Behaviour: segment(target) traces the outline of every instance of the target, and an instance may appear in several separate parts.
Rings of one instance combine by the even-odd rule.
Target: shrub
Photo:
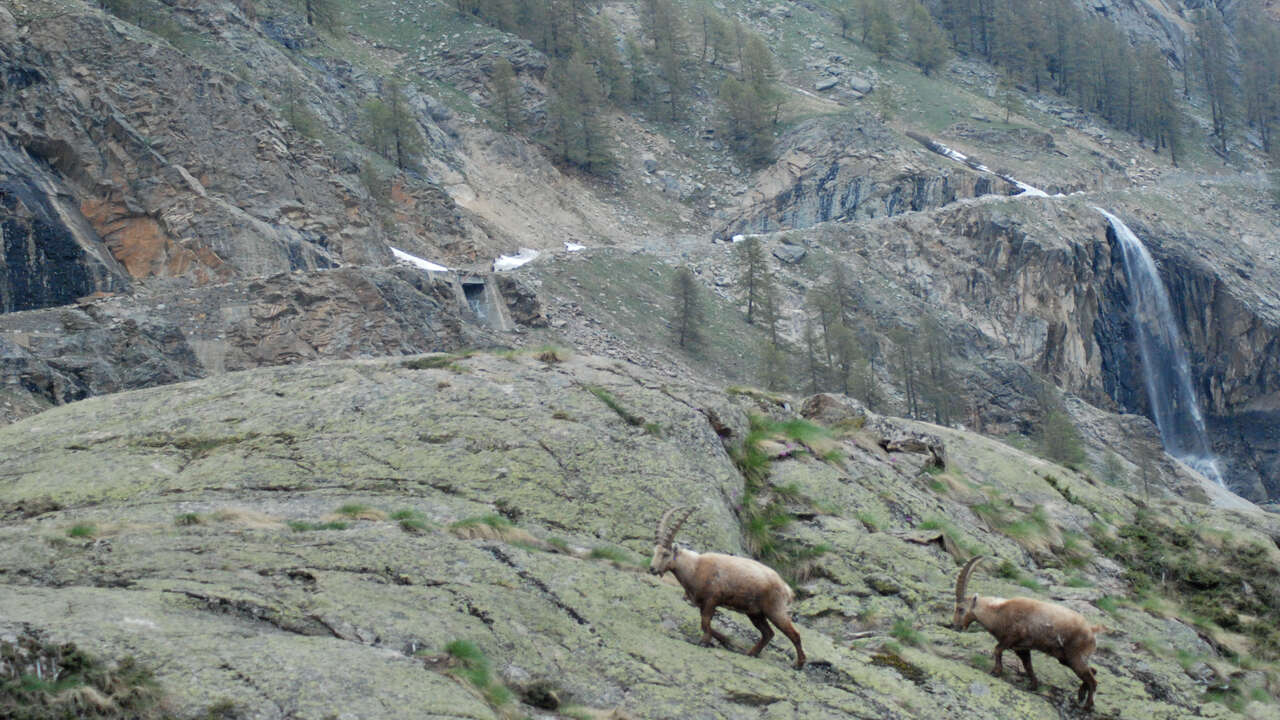
[[[198,513],[184,513],[175,517],[175,524],[179,526],[188,526],[201,524],[205,521]]]

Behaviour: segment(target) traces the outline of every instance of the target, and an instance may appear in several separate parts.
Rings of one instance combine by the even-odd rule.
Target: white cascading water
[[[1153,259],[1143,243],[1118,217],[1095,206],[1110,222],[1121,245],[1125,276],[1130,295],[1130,308],[1140,351],[1145,383],[1153,414],[1166,451],[1219,485],[1225,487],[1217,457],[1212,453],[1202,413],[1192,384],[1188,355],[1174,319],[1168,294],[1157,272]]]

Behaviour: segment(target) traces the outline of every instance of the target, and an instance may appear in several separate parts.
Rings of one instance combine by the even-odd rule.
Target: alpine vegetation
[[[710,626],[717,608],[723,606],[745,614],[763,635],[747,654],[756,657],[775,635],[770,622],[783,632],[795,646],[796,654],[795,668],[802,668],[806,660],[799,634],[790,620],[789,604],[795,595],[786,582],[772,569],[752,559],[716,553],[699,553],[673,545],[674,536],[696,508],[676,506],[666,511],[658,524],[654,551],[649,570],[651,574],[660,576],[670,569],[684,589],[688,600],[701,611],[702,646],[708,646],[713,637],[727,648],[734,648],[725,636]],[[672,524],[672,517],[682,509],[684,513]]]

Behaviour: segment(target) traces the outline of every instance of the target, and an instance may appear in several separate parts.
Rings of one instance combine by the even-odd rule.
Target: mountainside
[[[1012,672],[992,680],[989,635],[946,629],[958,567],[979,553],[976,592],[1054,599],[1099,624],[1097,717],[1277,717],[1280,526],[1280,199],[1274,133],[1280,126],[1280,9],[1268,1],[885,0],[778,2],[496,0],[3,0],[0,8],[0,470],[0,712],[156,717],[1077,717],[1074,674],[1035,653],[1040,691]],[[797,673],[781,633],[759,659],[698,646],[697,616],[672,580],[643,573],[658,517],[679,503],[698,508],[679,536],[695,549],[751,555],[779,569],[798,594],[792,609],[812,663]],[[1149,249],[1187,360],[1186,375],[1213,459],[1167,453],[1154,407],[1171,390],[1146,383],[1141,331],[1159,319],[1138,313],[1117,230],[1110,212]],[[722,611],[718,621],[742,650],[755,632],[745,617]],[[1225,488],[1202,476],[1204,458],[1218,461]]]
[[[1014,671],[993,680],[986,633],[947,630],[958,560],[977,550],[998,557],[972,580],[977,592],[1053,598],[1107,627],[1096,655],[1098,717],[1230,717],[1275,717],[1273,705],[1257,702],[1275,672],[1249,665],[1274,653],[1279,527],[1273,516],[1142,497],[1141,488],[1110,487],[974,434],[869,415],[853,402],[823,395],[802,403],[808,423],[783,409],[782,398],[720,392],[672,381],[626,363],[553,352],[424,356],[263,370],[81,401],[0,429],[4,483],[3,638],[35,633],[112,660],[127,654],[154,671],[169,711],[181,716],[256,717],[743,717],[1063,717],[1078,682],[1064,669],[1034,654],[1043,687],[1030,693]],[[680,588],[641,572],[659,514],[673,503],[698,508],[680,536],[700,551],[775,547],[775,564],[796,581],[795,613],[810,664],[801,672],[790,669],[791,649],[777,640],[759,659],[696,645],[697,611],[682,600]],[[763,484],[753,485],[732,458],[747,447],[766,454]],[[740,648],[755,637],[742,617],[723,611],[718,622]],[[465,654],[454,641],[470,642],[486,656],[491,676],[468,674]],[[1204,604],[1211,592],[1237,596],[1236,577],[1247,577],[1251,591],[1215,608]],[[1177,579],[1150,575],[1149,553],[1166,554]],[[744,519],[763,510],[788,520],[753,529]],[[1182,543],[1217,547],[1212,572],[1203,551]],[[1204,702],[1221,691],[1227,705]]]

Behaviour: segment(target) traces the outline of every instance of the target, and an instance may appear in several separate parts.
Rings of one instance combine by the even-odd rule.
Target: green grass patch
[[[350,527],[350,523],[344,521],[314,522],[296,520],[287,522],[289,528],[295,532],[323,531],[332,530],[345,530]]]
[[[636,427],[642,427],[646,425],[645,419],[631,412],[626,408],[610,393],[606,389],[596,386],[586,388],[604,404],[612,410],[629,425]]]
[[[0,717],[22,720],[59,720],[84,717],[111,717],[153,720],[166,716],[161,709],[162,696],[151,672],[129,657],[111,665],[85,652],[70,643],[58,644],[47,642],[38,634],[24,631],[13,641],[0,639]]]
[[[1101,610],[1114,616],[1117,612],[1119,607],[1119,599],[1113,596],[1107,595],[1099,598],[1095,601],[1095,605]]]
[[[947,536],[955,546],[970,556],[984,555],[985,551],[982,546],[957,528],[949,519],[939,516],[930,516],[921,522],[917,527],[922,530],[938,530]]]
[[[418,511],[411,509],[402,509],[394,512],[389,516],[391,520],[395,521],[402,530],[409,533],[420,533],[428,531],[431,527],[430,522]]]
[[[68,537],[75,538],[89,538],[93,537],[97,534],[98,530],[96,525],[92,523],[81,523],[73,526],[66,533]]]
[[[1114,535],[1099,531],[1093,536],[1101,552],[1126,568],[1125,576],[1138,597],[1168,598],[1173,604],[1157,608],[1160,614],[1174,613],[1204,628],[1217,628],[1244,635],[1252,641],[1257,655],[1268,660],[1280,659],[1280,631],[1271,619],[1280,616],[1280,566],[1274,561],[1274,549],[1258,542],[1246,541],[1233,542],[1216,536],[1212,541],[1195,525],[1171,522],[1148,510],[1139,510],[1131,523],[1119,527]],[[1251,593],[1239,592],[1245,586],[1254,589]]]
[[[882,513],[872,510],[861,510],[856,513],[855,516],[869,532],[878,532],[882,530],[887,526],[887,522]]]
[[[1084,588],[1093,587],[1094,583],[1079,573],[1074,573],[1065,580],[1065,584],[1069,587],[1078,588]]]
[[[492,677],[489,660],[475,644],[465,640],[454,640],[445,646],[445,652],[456,661],[456,665],[450,669],[450,673],[464,680],[477,689],[489,704],[497,708],[507,705],[512,699],[512,692]]]
[[[184,513],[176,516],[174,521],[176,526],[190,526],[202,524],[206,521],[199,513]]]
[[[450,525],[449,529],[456,530],[480,527],[487,527],[499,530],[505,530],[513,527],[513,523],[504,516],[494,513],[490,513],[484,515],[469,517],[455,522]]]
[[[923,641],[923,636],[919,631],[915,629],[911,621],[904,618],[898,618],[894,623],[889,632],[890,636],[903,643],[914,646],[919,646]]]
[[[781,433],[798,436],[816,432],[825,435],[826,430],[805,421],[790,423],[777,423],[760,416],[751,416],[749,433],[741,445],[731,449],[731,456],[743,478],[744,487],[739,514],[745,544],[753,556],[771,566],[791,582],[800,582],[814,571],[820,557],[831,549],[825,545],[807,546],[782,534],[794,520],[794,516],[787,507],[788,503],[809,503],[797,485],[790,484],[774,487],[768,483],[771,462],[768,455],[761,449],[760,443]]]
[[[546,543],[553,551],[564,554],[572,554],[572,549],[568,542],[562,538],[552,536],[546,539]]]
[[[589,554],[589,558],[609,561],[619,565],[630,566],[638,566],[642,563],[631,552],[619,547],[606,545],[594,547]]]

